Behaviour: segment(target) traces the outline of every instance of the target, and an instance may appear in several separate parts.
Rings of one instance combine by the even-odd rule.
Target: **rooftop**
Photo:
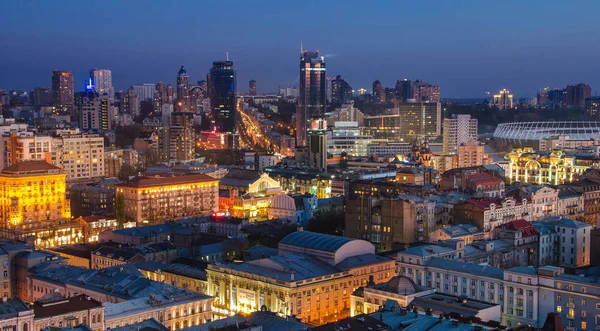
[[[349,238],[330,235],[306,231],[297,231],[288,235],[281,240],[279,244],[301,247],[308,249],[318,250],[331,252],[335,252],[344,245],[354,240]]]
[[[436,256],[442,254],[451,253],[457,251],[453,248],[431,244],[427,245],[423,245],[415,246],[399,252],[399,254],[414,255],[414,256],[425,257]]]
[[[111,329],[114,331],[169,331],[169,329],[153,318],[149,319],[141,322],[132,324],[125,326]]]
[[[18,316],[20,312],[21,313],[32,309],[20,299],[15,297],[16,298],[10,298],[5,301],[7,302],[0,302],[0,320],[4,320]]]
[[[55,166],[44,161],[23,161],[15,164],[2,170],[1,173],[4,175],[32,175],[37,174],[58,173],[62,172],[61,168]]]
[[[93,309],[102,307],[102,303],[93,299],[86,295],[82,294],[65,299],[48,302],[34,302],[34,307],[35,319],[50,317],[67,314],[74,312]]]
[[[432,258],[428,262],[424,263],[430,267],[448,270],[487,277],[503,280],[504,270],[502,269],[489,266],[475,264],[462,262],[446,259],[436,258]]]
[[[168,292],[165,292],[158,294],[153,293],[147,296],[116,303],[104,302],[105,312],[105,320],[111,320],[139,314],[157,309],[159,307],[165,307],[176,306],[203,300],[209,300],[212,298],[206,295],[177,288],[175,288]]]
[[[121,187],[130,187],[139,188],[171,185],[190,184],[200,182],[217,182],[218,180],[214,178],[204,174],[186,174],[184,175],[173,175],[168,177],[164,176],[155,176],[151,177],[147,176],[138,176],[128,183],[118,184],[114,186]]]

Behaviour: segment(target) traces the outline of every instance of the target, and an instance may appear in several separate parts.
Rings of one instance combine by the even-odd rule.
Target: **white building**
[[[368,146],[374,143],[385,142],[385,139],[375,139],[371,136],[362,134],[357,122],[336,122],[334,127],[329,129],[327,133],[327,152],[335,157],[344,152],[348,154],[348,156],[368,156]]]
[[[478,120],[467,114],[452,115],[454,116],[451,118],[445,118],[443,124],[443,154],[456,154],[460,145],[464,143],[477,142],[478,136]]]
[[[112,74],[111,70],[107,69],[97,69],[95,68],[90,71],[90,77],[94,85],[94,90],[100,95],[107,95],[111,101],[114,99],[114,89],[112,83]]]
[[[394,157],[397,155],[408,155],[412,148],[412,143],[398,143],[382,142],[378,144],[371,144],[367,146],[367,153],[369,156],[373,155],[383,157]]]
[[[156,89],[155,84],[144,84],[142,85],[136,85],[132,86],[133,90],[140,99],[140,101],[153,101],[154,97],[154,94]]]
[[[58,132],[59,137],[53,138],[51,150],[52,152],[52,163],[65,171],[67,175],[67,180],[88,179],[103,177],[105,175],[104,148],[104,137],[97,134],[82,134],[77,131],[64,133]]]
[[[567,268],[578,268],[590,265],[591,236],[592,226],[589,224],[569,219],[557,217],[551,217],[542,221],[532,223],[540,234],[540,241],[539,253],[541,265],[557,265]]]

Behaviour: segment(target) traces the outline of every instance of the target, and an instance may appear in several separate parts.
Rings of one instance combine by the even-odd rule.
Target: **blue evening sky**
[[[53,1],[0,0],[0,89],[31,89],[36,86],[50,86],[52,69],[72,70],[81,91],[91,67],[112,69],[115,89],[124,89],[131,85],[163,81],[174,84],[179,65],[186,65],[191,81],[204,80],[213,60],[223,60],[227,51],[238,72],[238,91],[247,91],[249,79],[257,80],[259,92],[271,92],[297,82],[300,41],[306,49],[317,49],[327,57],[328,76],[342,75],[354,88],[370,88],[375,78],[392,87],[399,78],[421,79],[441,86],[442,97],[483,97],[485,92],[508,88],[517,96],[533,96],[538,88],[584,82],[590,84],[594,95],[600,88],[600,20],[600,0],[535,0],[473,1],[449,0],[410,1],[398,0],[310,0],[294,1],[246,0],[214,1],[204,0],[182,1],[155,0]]]

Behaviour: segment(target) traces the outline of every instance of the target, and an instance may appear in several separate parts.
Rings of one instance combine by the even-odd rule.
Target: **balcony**
[[[571,308],[575,308],[575,304],[571,302],[567,303],[566,302],[566,307]]]

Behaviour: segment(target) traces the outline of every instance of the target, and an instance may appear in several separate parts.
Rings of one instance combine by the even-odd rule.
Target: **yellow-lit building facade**
[[[148,177],[138,177],[128,183],[116,185],[116,196],[122,195],[125,202],[125,216],[127,220],[135,222],[139,225],[161,223],[168,220],[199,216],[205,216],[217,211],[219,207],[219,199],[218,195],[219,181],[207,175],[200,174],[165,177],[158,176]]]
[[[221,318],[237,312],[248,313],[266,309],[282,316],[295,315],[306,323],[318,325],[343,318],[350,315],[350,296],[357,287],[366,286],[369,282],[378,283],[386,282],[395,275],[395,260],[375,255],[375,247],[367,241],[303,231],[298,231],[287,236],[279,242],[278,255],[236,264],[209,264],[207,269],[208,287],[208,295],[215,297],[213,312]]]
[[[517,182],[537,184],[551,184],[555,185],[572,182],[580,175],[589,168],[600,166],[600,160],[595,159],[581,158],[574,156],[567,155],[559,150],[555,150],[547,154],[538,154],[529,146],[524,148],[515,148],[504,157],[509,161],[509,167],[507,176],[510,182]]]
[[[282,192],[279,182],[270,178],[268,174],[262,173],[257,180],[248,185],[243,194],[239,193],[239,191],[234,189],[230,190],[228,198],[220,199],[220,203],[221,209],[228,209],[231,216],[239,218],[246,218],[250,220],[268,219],[268,210],[271,204],[271,199]]]
[[[27,161],[17,163],[5,169],[0,172],[0,205],[1,215],[7,229],[19,234],[19,239],[34,235],[36,247],[48,247],[81,242],[83,238],[81,223],[71,220],[70,204],[66,197],[66,175],[61,169],[44,161]]]

